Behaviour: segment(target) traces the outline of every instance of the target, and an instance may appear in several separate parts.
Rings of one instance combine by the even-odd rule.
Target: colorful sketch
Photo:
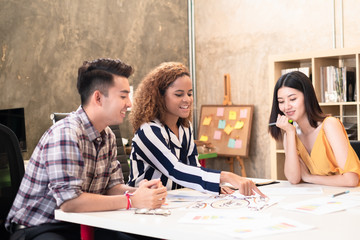
[[[197,202],[187,207],[189,209],[202,209],[206,208],[208,204],[204,202]]]
[[[249,201],[248,201],[245,199],[223,199],[211,203],[211,207],[219,209],[233,209],[246,207],[249,205]]]
[[[326,197],[322,198],[316,198],[304,201],[291,204],[284,206],[285,209],[315,214],[320,215],[343,210],[360,205],[360,202],[355,200],[347,199],[342,199],[338,198],[334,200],[333,198],[329,197]]]
[[[227,227],[226,230],[221,230],[225,234],[227,234],[233,237],[242,238],[246,238],[264,236],[280,233],[309,230],[315,227],[303,224],[293,220],[281,217],[275,218],[269,218],[266,222],[261,219],[257,219],[255,224],[245,224],[245,226],[238,224],[231,227]],[[215,231],[220,232],[220,228]]]

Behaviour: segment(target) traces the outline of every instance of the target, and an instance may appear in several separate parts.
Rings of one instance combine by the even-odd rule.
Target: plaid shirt
[[[115,136],[109,127],[100,133],[92,125],[82,107],[80,106],[77,111],[72,113],[66,118],[58,122],[45,132],[36,147],[27,166],[25,174],[16,197],[7,218],[6,227],[12,222],[30,227],[45,223],[54,222],[58,222],[54,218],[54,210],[58,208],[65,201],[76,198],[83,192],[101,194],[105,194],[107,190],[118,184],[124,183],[122,174],[120,164],[116,159],[117,152]]]

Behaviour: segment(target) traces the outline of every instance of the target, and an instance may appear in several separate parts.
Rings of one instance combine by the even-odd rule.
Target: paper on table
[[[296,211],[301,212],[310,213],[314,214],[319,215],[330,213],[343,210],[354,207],[360,205],[360,202],[352,200],[340,198],[324,197],[322,198],[316,198],[308,200],[290,204],[283,206],[284,209]]]
[[[184,207],[190,210],[194,210],[205,211],[210,209],[225,210],[231,210],[235,209],[238,211],[260,211],[269,207],[279,202],[281,197],[268,198],[264,198],[259,195],[251,196],[247,196],[241,195],[238,191],[232,194],[215,196],[209,195],[186,195],[190,192],[182,191],[175,194],[173,192],[169,192],[166,203],[161,207],[169,209],[180,208]]]
[[[249,238],[276,234],[292,232],[309,230],[314,228],[314,226],[306,225],[296,221],[286,218],[281,217],[272,218],[268,219],[265,223],[262,221],[260,222],[254,221],[253,224],[241,225],[239,224],[227,226],[225,227],[223,226],[207,228],[208,230],[217,232],[228,235],[232,237],[241,238]]]
[[[300,195],[309,194],[321,194],[323,193],[323,189],[320,187],[282,187],[278,188],[276,187],[273,187],[269,188],[262,188],[261,191],[268,196],[275,195],[293,195],[302,194]]]
[[[279,182],[275,180],[263,179],[251,179],[254,183],[255,181],[256,186],[263,186],[273,184],[279,183]],[[236,190],[238,189],[234,187],[234,186],[229,183],[225,183],[221,184],[221,186],[225,186]]]
[[[217,225],[225,224],[227,225],[232,224],[244,226],[251,226],[255,224],[263,224],[267,223],[270,219],[270,215],[268,214],[249,213],[245,214],[239,214],[238,212],[230,211],[232,212],[226,211],[202,211],[200,212],[192,212],[186,213],[183,217],[178,220],[179,223],[202,224],[219,224]]]
[[[209,194],[202,193],[197,191],[189,190],[174,190],[169,192],[168,191],[165,204],[161,207],[164,208],[174,208],[185,207],[192,204],[196,202],[203,201],[212,196]]]

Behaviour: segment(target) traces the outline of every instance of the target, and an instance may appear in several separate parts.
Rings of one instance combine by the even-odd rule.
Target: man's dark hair
[[[88,102],[89,98],[93,93],[94,91],[98,90],[107,97],[109,87],[113,86],[114,82],[113,75],[121,76],[127,78],[133,73],[133,68],[120,60],[106,59],[97,59],[93,61],[85,61],[78,71],[77,89],[81,97],[81,104],[85,106]]]

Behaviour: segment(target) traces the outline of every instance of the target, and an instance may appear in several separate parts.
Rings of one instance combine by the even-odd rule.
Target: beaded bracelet
[[[133,195],[132,193],[129,193],[129,191],[127,191],[123,194],[127,197],[127,205],[126,209],[128,210],[132,207],[132,203],[131,202],[130,196],[134,196]]]

